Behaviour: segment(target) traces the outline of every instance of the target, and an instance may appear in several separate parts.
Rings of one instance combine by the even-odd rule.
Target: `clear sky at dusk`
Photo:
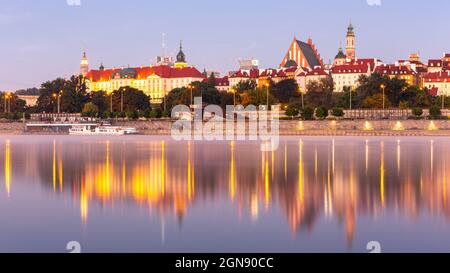
[[[161,52],[161,34],[166,33],[167,52],[175,55],[178,48],[179,40],[183,40],[184,49],[189,63],[200,69],[216,70],[223,73],[237,68],[237,59],[254,57],[260,60],[261,68],[277,67],[294,36],[305,41],[311,36],[326,62],[334,58],[340,45],[345,45],[346,27],[351,19],[357,36],[357,55],[361,57],[377,57],[387,62],[406,58],[409,53],[420,52],[423,62],[429,58],[440,58],[445,51],[450,51],[450,42],[448,13],[450,0],[381,0],[381,6],[369,6],[366,0],[221,0],[81,0],[81,6],[69,6],[66,0],[0,0],[0,90],[37,87],[44,81],[59,77],[67,77],[78,71],[82,50],[86,46],[91,68],[98,68],[102,60],[107,67],[150,65]]]

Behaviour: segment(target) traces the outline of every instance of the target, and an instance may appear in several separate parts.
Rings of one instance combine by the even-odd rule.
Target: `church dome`
[[[345,55],[342,48],[340,48],[338,53],[335,58],[336,59],[346,59],[347,56]]]

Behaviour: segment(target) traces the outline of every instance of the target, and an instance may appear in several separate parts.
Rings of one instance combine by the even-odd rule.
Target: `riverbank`
[[[293,136],[297,135],[302,136],[450,136],[450,120],[438,120],[434,121],[424,120],[415,120],[393,121],[389,120],[367,121],[361,120],[315,121],[281,120],[279,124],[279,135]],[[154,120],[150,121],[118,121],[113,124],[118,126],[135,127],[141,135],[170,135],[173,123],[173,121],[167,120]],[[16,122],[14,123],[0,123],[0,135],[46,135],[50,134],[63,135],[68,133],[61,133],[44,132],[30,133],[25,131],[25,124]]]

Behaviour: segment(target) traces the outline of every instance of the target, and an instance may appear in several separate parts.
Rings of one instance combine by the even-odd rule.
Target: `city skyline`
[[[302,40],[313,39],[326,64],[333,59],[339,47],[345,45],[345,31],[350,20],[356,28],[359,57],[380,58],[387,63],[406,58],[409,53],[420,52],[422,60],[441,57],[446,48],[447,38],[442,34],[445,28],[444,8],[450,4],[440,0],[430,7],[423,1],[408,2],[404,1],[383,1],[380,6],[369,6],[366,1],[323,1],[313,4],[302,1],[287,1],[285,5],[264,1],[256,3],[241,3],[238,9],[230,2],[223,6],[223,12],[217,13],[217,3],[172,1],[161,3],[149,3],[137,0],[131,4],[123,5],[118,1],[108,1],[108,6],[102,1],[82,1],[80,6],[71,6],[65,1],[54,1],[50,3],[38,3],[22,0],[20,1],[1,1],[0,26],[8,42],[2,45],[2,58],[4,65],[0,70],[0,90],[14,90],[39,86],[44,81],[60,77],[68,77],[78,72],[80,55],[84,48],[88,53],[91,68],[97,68],[102,62],[108,67],[149,65],[155,62],[156,56],[162,54],[162,33],[166,34],[166,52],[174,57],[178,49],[179,40],[183,40],[187,61],[201,70],[206,69],[224,73],[238,68],[237,60],[253,57],[260,60],[261,68],[276,68],[286,49],[286,45],[295,37]],[[413,12],[420,9],[425,15],[428,11],[433,17],[424,16],[425,20],[416,20]],[[110,18],[120,18],[120,13],[137,15],[133,17],[127,16],[126,22]],[[305,7],[312,12],[298,16],[295,11]],[[397,27],[396,31],[392,31],[394,22]],[[380,20],[377,24],[372,23],[374,19]],[[268,10],[272,11],[271,16],[266,15]],[[147,13],[155,9],[157,13]]]

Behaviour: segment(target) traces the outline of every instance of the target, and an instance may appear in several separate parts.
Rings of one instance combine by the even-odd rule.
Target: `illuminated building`
[[[317,66],[323,66],[323,61],[316,47],[311,38],[306,43],[299,40],[298,41],[295,37],[281,63],[280,68],[285,68],[287,64],[291,67],[294,66],[298,66],[306,68],[314,68]]]
[[[375,73],[378,73],[383,75],[387,75],[390,79],[394,79],[395,78],[403,80],[409,85],[414,85],[416,82],[416,74],[410,67],[401,65],[394,65],[390,64],[392,65],[382,65],[378,66],[375,70]]]
[[[180,49],[175,64],[171,66],[167,64],[161,64],[153,66],[148,66],[121,68],[114,68],[106,69],[102,64],[98,70],[91,70],[84,74],[88,69],[87,60],[84,53],[82,63],[80,69],[80,73],[86,77],[86,83],[88,91],[104,91],[110,93],[122,87],[129,86],[141,90],[152,98],[152,102],[156,103],[161,102],[164,96],[173,89],[187,86],[193,82],[199,81],[203,81],[205,77],[201,72],[194,67],[188,65],[180,42]]]
[[[423,85],[424,87],[429,89],[433,94],[434,95],[439,95],[437,96],[443,95],[447,96],[450,95],[450,71],[445,71],[447,72],[441,72],[429,73],[425,75],[423,81]]]

